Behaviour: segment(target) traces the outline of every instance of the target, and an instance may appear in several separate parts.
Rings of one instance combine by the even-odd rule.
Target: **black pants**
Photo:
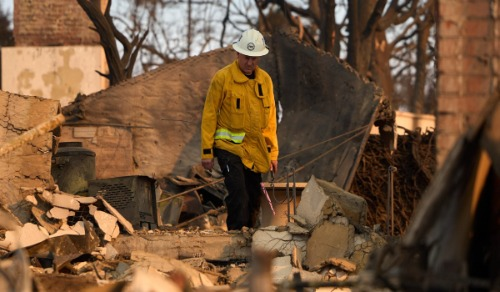
[[[228,230],[240,230],[243,226],[252,227],[258,227],[258,219],[260,211],[261,199],[262,192],[261,187],[262,178],[260,173],[255,173],[243,165],[240,157],[227,151],[215,148],[214,153],[217,158],[220,167],[225,178],[224,182],[228,192],[225,202],[228,215],[226,222]]]

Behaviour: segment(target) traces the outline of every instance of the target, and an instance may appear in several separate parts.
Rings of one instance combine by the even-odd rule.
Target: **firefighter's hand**
[[[270,167],[270,171],[274,173],[275,174],[277,173],[278,167],[278,161],[276,160],[272,160],[271,163]]]
[[[214,165],[214,160],[213,158],[211,159],[202,159],[202,165],[205,169],[210,171],[210,169],[211,171]]]

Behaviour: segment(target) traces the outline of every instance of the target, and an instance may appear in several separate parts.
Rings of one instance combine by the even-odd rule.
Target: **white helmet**
[[[269,51],[265,43],[263,35],[258,31],[254,29],[250,29],[242,33],[239,40],[232,45],[234,50],[238,51],[237,52],[247,56],[258,57],[266,55]]]

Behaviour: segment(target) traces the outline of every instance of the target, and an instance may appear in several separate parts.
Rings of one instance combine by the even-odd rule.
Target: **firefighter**
[[[261,33],[253,28],[243,32],[239,40],[231,46],[236,52],[236,60],[215,73],[209,87],[204,106],[201,125],[201,161],[204,168],[208,170],[213,169],[215,156],[224,176],[224,182],[228,192],[225,202],[228,216],[226,222],[228,230],[239,230],[243,227],[256,228],[259,224],[262,174],[270,171],[276,174],[278,167],[278,148],[276,110],[272,80],[268,73],[258,66],[259,58],[267,54],[269,50]]]

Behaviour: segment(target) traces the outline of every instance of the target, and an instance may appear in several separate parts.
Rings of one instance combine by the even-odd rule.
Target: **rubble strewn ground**
[[[385,244],[383,237],[364,225],[366,219],[367,207],[365,200],[338,187],[334,184],[312,177],[302,194],[302,200],[292,221],[285,226],[268,226],[254,230],[245,228],[240,231],[226,231],[222,228],[203,229],[198,226],[185,229],[169,230],[152,229],[134,230],[131,224],[101,197],[83,197],[65,193],[57,189],[24,188],[25,198],[24,210],[15,210],[24,218],[22,223],[16,214],[4,209],[2,214],[4,225],[0,243],[3,250],[2,266],[17,266],[26,277],[17,278],[13,275],[6,275],[0,282],[8,290],[17,291],[16,285],[21,285],[25,291],[42,291],[63,285],[66,291],[78,291],[85,286],[89,292],[98,287],[104,291],[147,291],[143,283],[157,283],[158,287],[170,286],[172,290],[159,289],[151,291],[185,291],[186,287],[197,290],[210,291],[209,287],[217,287],[229,290],[250,288],[255,280],[254,270],[260,265],[269,270],[269,287],[311,282],[324,286],[337,286],[344,281],[355,279],[357,272],[364,267],[372,250]],[[257,259],[259,254],[264,255],[262,263]],[[80,277],[73,281],[75,274]]]

